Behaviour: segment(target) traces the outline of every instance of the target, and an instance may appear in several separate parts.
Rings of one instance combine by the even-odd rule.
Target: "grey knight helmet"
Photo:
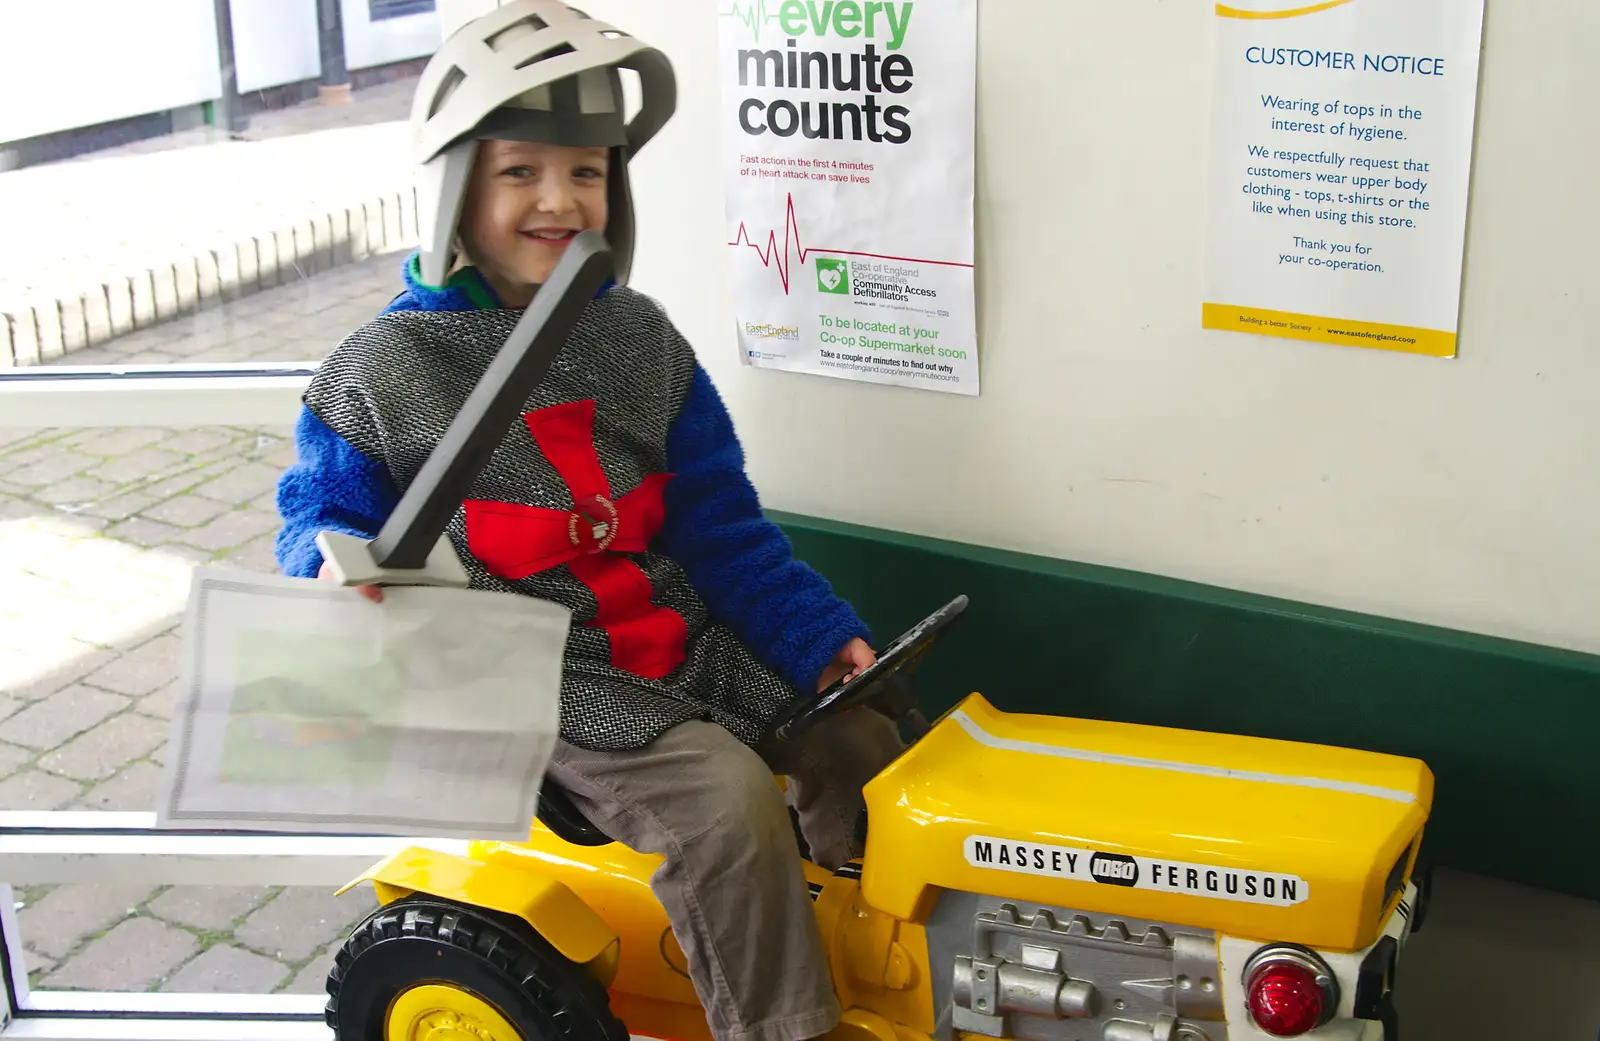
[[[414,97],[410,123],[413,157],[419,165],[417,188],[421,277],[426,284],[443,285],[458,255],[458,225],[479,141],[507,139],[577,147],[607,147],[610,151],[607,239],[615,255],[615,281],[626,284],[634,250],[634,213],[627,163],[666,123],[675,110],[676,86],[672,65],[662,52],[557,0],[507,0],[452,32],[426,65]],[[631,121],[626,121],[620,69],[638,73],[642,106]]]

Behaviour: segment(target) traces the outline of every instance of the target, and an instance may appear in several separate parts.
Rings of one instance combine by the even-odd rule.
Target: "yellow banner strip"
[[[1205,302],[1202,309],[1202,326],[1207,329],[1250,333],[1347,346],[1362,347],[1448,358],[1456,355],[1457,333],[1413,327],[1323,317]]]
[[[1296,9],[1279,11],[1253,11],[1236,8],[1220,3],[1216,3],[1216,14],[1221,17],[1245,19],[1280,19],[1297,17],[1316,13],[1338,7],[1353,1],[1351,0],[1326,0],[1326,2]]]

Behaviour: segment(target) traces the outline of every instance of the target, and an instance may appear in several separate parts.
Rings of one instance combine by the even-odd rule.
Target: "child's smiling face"
[[[464,251],[496,290],[505,306],[525,307],[538,287],[547,281],[570,241],[582,230],[604,231],[608,220],[607,189],[609,153],[606,148],[579,148],[518,141],[490,140],[480,144],[459,226]]]

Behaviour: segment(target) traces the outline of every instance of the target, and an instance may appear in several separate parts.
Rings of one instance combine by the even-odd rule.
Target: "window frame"
[[[245,426],[291,426],[318,362],[257,362],[245,363],[99,367],[81,366],[31,366],[0,371],[0,428],[153,426],[178,428],[214,425]]]

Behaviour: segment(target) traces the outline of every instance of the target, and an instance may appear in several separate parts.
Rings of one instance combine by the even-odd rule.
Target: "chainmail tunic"
[[[565,564],[513,581],[495,576],[469,550],[465,509],[458,506],[447,532],[476,589],[521,593],[557,602],[574,612],[561,687],[561,735],[565,741],[585,748],[607,750],[639,748],[679,723],[697,718],[718,722],[746,744],[756,744],[779,709],[798,694],[724,625],[711,620],[681,566],[656,551],[626,554],[650,580],[652,603],[678,613],[688,626],[684,663],[657,681],[614,667],[607,631],[588,625],[599,611],[596,596]],[[520,318],[516,310],[404,311],[383,315],[347,337],[318,369],[304,402],[321,420],[364,455],[385,465],[401,492],[409,485]],[[692,349],[652,300],[618,286],[591,302],[546,376],[524,404],[523,413],[587,399],[595,402],[594,444],[614,501],[667,469],[667,433],[687,396],[696,365]],[[524,422],[509,430],[467,498],[573,511],[573,495]]]

